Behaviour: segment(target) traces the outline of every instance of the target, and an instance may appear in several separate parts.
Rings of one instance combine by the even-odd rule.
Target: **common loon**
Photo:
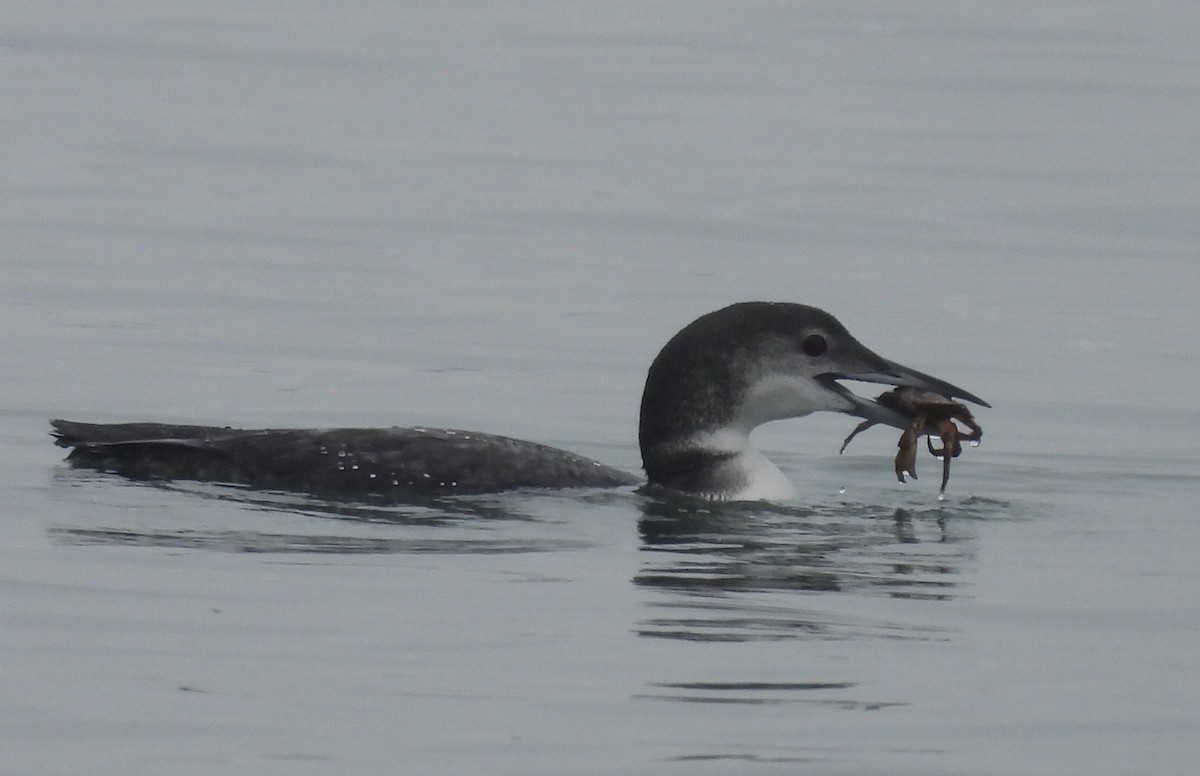
[[[856,395],[837,381],[848,380],[914,387],[990,407],[975,395],[937,378],[884,359],[858,342],[835,317],[817,308],[795,303],[743,302],[701,316],[671,338],[650,365],[640,408],[639,445],[646,475],[643,490],[649,493],[680,494],[716,501],[787,500],[797,495],[785,475],[750,443],[750,432],[760,424],[823,410],[841,412],[905,429],[910,419],[874,401]],[[180,479],[219,482],[337,497],[409,497],[456,493],[481,493],[532,488],[604,488],[639,484],[642,478],[564,450],[498,435],[433,428],[260,429],[145,423],[97,424],[52,420],[57,445],[72,448],[67,460],[74,466],[114,472],[134,479]]]

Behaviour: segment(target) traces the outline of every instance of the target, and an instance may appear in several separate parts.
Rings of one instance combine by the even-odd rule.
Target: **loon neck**
[[[643,447],[643,460],[650,490],[661,489],[715,501],[787,500],[796,497],[796,491],[787,477],[752,444],[747,433],[735,428],[727,427],[714,432],[704,432],[685,439],[662,442]]]

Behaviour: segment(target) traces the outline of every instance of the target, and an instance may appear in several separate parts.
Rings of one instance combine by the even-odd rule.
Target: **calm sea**
[[[1200,767],[1200,442],[1200,304],[1200,12],[1193,3],[644,3],[172,3],[25,4],[0,25],[0,271],[0,748],[4,774],[889,774],[1194,774]],[[895,437],[876,429],[836,454],[854,420],[834,415],[773,424],[755,437],[805,493],[796,504],[683,511],[660,508],[626,492],[452,499],[386,509],[321,503],[198,485],[148,486],[66,469],[45,420],[209,422],[252,426],[445,425],[533,438],[637,470],[636,411],[646,365],[673,332],[700,313],[747,298],[800,301],[828,308],[876,352],[955,382],[989,400],[983,445],[962,455],[942,502],[932,458],[919,482],[900,485],[890,473]]]

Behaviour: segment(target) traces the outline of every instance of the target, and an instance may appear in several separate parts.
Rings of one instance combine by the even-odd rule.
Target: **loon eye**
[[[829,347],[825,337],[819,334],[810,334],[802,340],[802,348],[807,355],[811,357],[816,357],[825,353]]]

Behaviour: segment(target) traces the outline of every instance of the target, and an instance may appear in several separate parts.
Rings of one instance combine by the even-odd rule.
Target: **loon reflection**
[[[640,407],[639,441],[645,479],[567,451],[527,441],[478,432],[428,428],[256,429],[151,423],[97,424],[52,420],[57,445],[72,448],[67,460],[74,466],[109,471],[134,479],[207,481],[328,496],[404,498],[456,493],[489,493],[520,489],[606,488],[638,485],[651,494],[680,494],[712,501],[784,501],[797,496],[791,482],[750,441],[750,433],[762,423],[825,411],[841,412],[903,429],[910,419],[870,399],[855,395],[838,381],[851,380],[917,388],[989,407],[986,402],[957,386],[881,357],[857,341],[836,318],[821,309],[796,303],[744,302],[700,316],[670,339],[650,365]]]

